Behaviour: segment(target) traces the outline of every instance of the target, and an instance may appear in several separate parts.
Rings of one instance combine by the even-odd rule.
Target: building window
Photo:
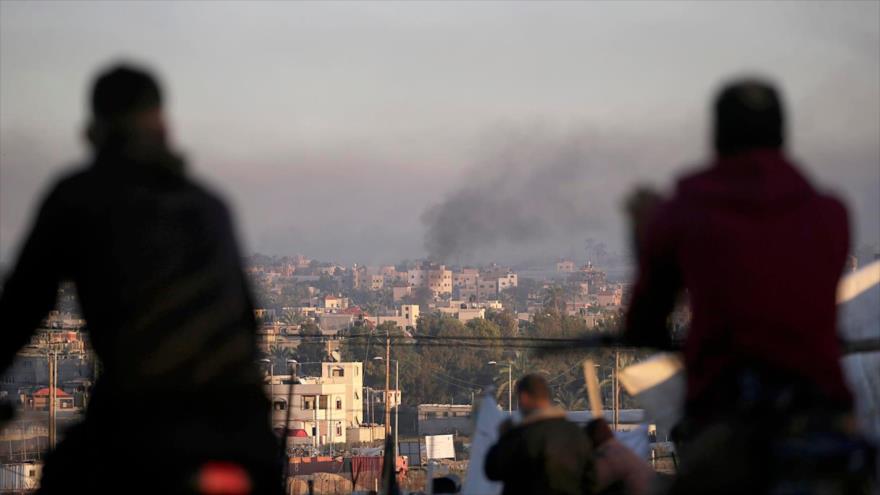
[[[331,375],[331,376],[336,377],[344,377],[344,369],[342,368],[336,368],[332,370]]]
[[[310,410],[315,409],[315,396],[303,396],[303,409],[306,410]]]
[[[324,409],[324,410],[328,409],[328,396],[326,395],[321,395],[320,398],[319,405],[319,409]]]
[[[286,401],[282,399],[276,399],[273,403],[273,408],[274,410],[281,411],[286,410]]]
[[[336,408],[337,410],[341,410],[342,408],[342,400],[340,399],[336,399]]]
[[[336,428],[336,434],[337,436],[341,436],[342,434],[342,427],[340,423],[337,423]]]

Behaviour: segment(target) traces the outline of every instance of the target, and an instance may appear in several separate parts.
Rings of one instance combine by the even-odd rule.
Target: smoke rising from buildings
[[[478,256],[481,251],[495,248],[524,247],[533,252],[542,245],[557,245],[557,250],[548,256],[559,256],[558,246],[580,245],[595,233],[618,232],[622,218],[617,214],[621,199],[636,177],[654,177],[670,168],[651,169],[645,161],[651,141],[643,139],[638,152],[624,145],[625,139],[610,139],[595,131],[582,131],[556,133],[533,129],[521,129],[505,132],[488,146],[486,151],[463,178],[461,184],[438,203],[430,206],[423,212],[422,220],[426,227],[425,246],[431,259],[439,261],[457,261]]]
[[[559,256],[589,257],[588,239],[597,239],[608,243],[609,250],[621,254],[626,249],[627,225],[621,211],[622,201],[637,185],[647,185],[668,193],[678,176],[700,166],[705,158],[705,123],[691,120],[638,134],[609,129],[582,128],[569,131],[529,126],[495,132],[455,187],[439,200],[423,209],[421,219],[425,229],[424,245],[430,259],[450,263],[496,260],[519,262],[547,262]],[[844,147],[801,131],[801,121],[809,119],[811,113],[803,112],[793,125],[792,155],[818,188],[840,196],[850,206],[853,232],[853,252],[876,250],[877,229],[875,220],[878,209],[877,168],[869,166],[880,160],[876,143],[856,137]]]
[[[584,255],[585,239],[594,238],[619,253],[626,240],[619,205],[623,194],[640,181],[666,186],[682,167],[701,158],[706,132],[705,117],[713,85],[741,71],[764,74],[782,85],[791,111],[791,150],[817,182],[844,197],[851,208],[855,247],[878,244],[880,200],[879,3],[749,4],[549,3],[322,3],[0,2],[0,263],[11,263],[32,219],[37,202],[54,177],[82,158],[83,99],[94,71],[121,56],[155,67],[166,86],[173,133],[194,172],[227,196],[236,215],[245,252],[300,253],[346,263],[390,263],[431,253],[452,261],[494,261],[516,263]],[[524,127],[500,132],[475,154],[472,147],[488,129],[510,124]],[[553,126],[586,125],[589,129],[562,131],[527,127],[535,120]]]

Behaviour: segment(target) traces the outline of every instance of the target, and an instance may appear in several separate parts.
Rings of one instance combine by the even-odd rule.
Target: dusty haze
[[[0,6],[0,262],[10,262],[50,178],[85,156],[79,135],[85,119],[84,97],[93,72],[116,58],[148,62],[164,79],[176,137],[195,173],[226,195],[234,207],[246,250],[282,254],[299,252],[321,259],[373,263],[432,255],[458,260],[527,261],[582,254],[585,238],[601,239],[618,251],[624,244],[618,207],[621,194],[640,181],[667,187],[675,174],[705,157],[709,100],[723,79],[743,72],[764,74],[782,84],[791,113],[791,147],[813,177],[845,197],[852,210],[857,245],[877,243],[880,202],[880,4],[876,3],[452,3],[215,3],[3,2]]]

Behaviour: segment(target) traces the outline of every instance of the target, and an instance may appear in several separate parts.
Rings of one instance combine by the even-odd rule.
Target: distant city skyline
[[[675,175],[706,156],[709,102],[719,84],[732,75],[758,72],[780,83],[791,113],[791,150],[815,180],[846,198],[855,234],[853,249],[880,240],[880,3],[495,3],[292,3],[0,2],[0,263],[11,263],[43,191],[65,167],[84,159],[85,97],[94,72],[114,61],[129,58],[154,68],[164,81],[174,136],[197,174],[231,200],[246,253],[303,254],[335,262],[386,263],[427,256],[426,227],[437,204],[464,193],[489,198],[475,227],[500,226],[497,231],[473,239],[448,262],[497,261],[509,263],[583,254],[587,237],[606,242],[611,251],[623,251],[626,242],[619,201],[632,186],[646,182],[668,187]]]

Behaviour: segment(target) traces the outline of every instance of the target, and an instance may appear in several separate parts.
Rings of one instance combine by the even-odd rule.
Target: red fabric
[[[33,397],[49,396],[50,392],[50,388],[43,388],[33,393]],[[70,397],[70,395],[59,388],[56,388],[56,397]]]
[[[351,456],[351,470],[352,482],[356,489],[362,489],[371,490],[376,483],[381,481],[381,477],[384,458],[377,456],[368,457],[366,456]]]
[[[711,395],[709,390],[726,372],[748,363],[767,365],[814,383],[833,401],[848,405],[851,400],[839,365],[840,353],[836,328],[836,289],[850,245],[846,208],[835,198],[818,193],[779,150],[757,150],[720,159],[708,168],[680,180],[674,197],[660,205],[648,222],[640,243],[639,273],[627,319],[626,338],[634,343],[660,344],[666,336],[666,320],[679,289],[687,289],[693,317],[684,350],[688,379],[688,406],[698,405]]]

